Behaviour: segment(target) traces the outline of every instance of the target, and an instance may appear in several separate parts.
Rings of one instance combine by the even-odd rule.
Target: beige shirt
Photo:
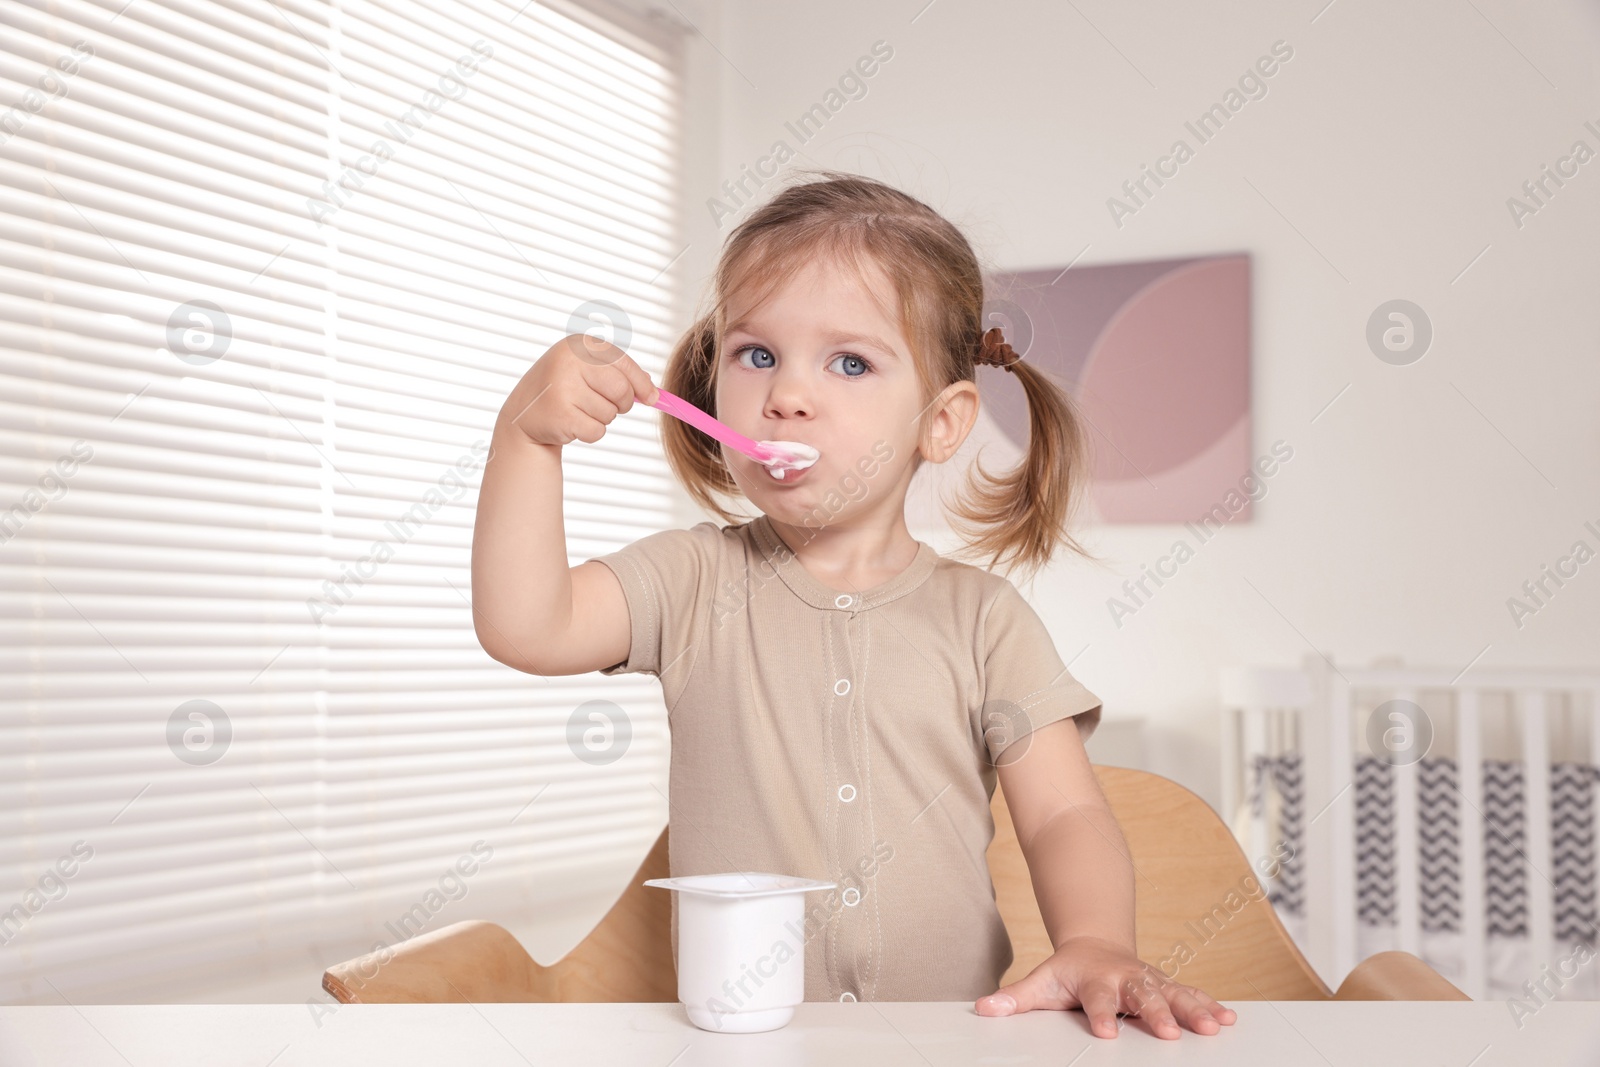
[[[805,894],[806,922],[792,930],[792,947],[804,944],[805,1000],[971,1000],[994,991],[1013,958],[985,858],[994,830],[990,807],[1000,755],[1037,727],[1074,715],[1085,738],[1099,722],[1101,701],[1068,673],[1042,621],[1007,578],[942,556],[925,542],[906,571],[872,588],[843,593],[810,575],[764,517],[723,528],[711,522],[653,533],[598,559],[618,574],[629,605],[633,641],[628,658],[601,673],[651,672],[661,681],[670,725],[669,864],[672,876],[756,870],[828,880],[839,886]],[[677,893],[673,892],[673,947],[677,952]],[[741,997],[735,984],[727,1004],[737,1011]]]

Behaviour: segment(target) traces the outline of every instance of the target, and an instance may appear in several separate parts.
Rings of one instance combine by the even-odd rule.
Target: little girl
[[[994,477],[980,468],[955,508],[979,554],[1037,569],[1062,545],[1084,552],[1065,530],[1085,450],[1069,396],[982,325],[983,279],[971,246],[952,224],[918,200],[874,180],[828,172],[778,193],[730,235],[715,274],[713,307],[674,346],[662,384],[751,439],[802,442],[821,453],[814,466],[782,477],[672,417],[660,423],[669,464],[696,500],[728,522],[659,532],[568,570],[562,514],[561,447],[598,441],[614,417],[658,395],[652,380],[620,349],[582,334],[555,343],[515,386],[500,413],[482,483],[472,552],[476,636],[496,660],[539,675],[650,672],[662,683],[671,731],[669,867],[673,876],[755,869],[834,881],[841,889],[809,895],[803,934],[806,1000],[974,1000],[980,1015],[1082,1007],[1096,1035],[1115,1037],[1118,1013],[1139,1014],[1158,1036],[1217,1032],[1235,1013],[1135,957],[1133,875],[1121,835],[1084,752],[1102,702],[1067,672],[1042,622],[1007,577],[942,555],[910,536],[903,513],[907,488],[922,462],[944,463],[960,449],[979,413],[976,366],[986,362],[1016,375],[1031,408],[1027,456],[1015,471]],[[986,863],[995,782],[1004,789],[1055,953],[1020,981],[995,990],[1013,957]],[[715,495],[747,498],[762,515],[742,523]],[[731,1007],[753,991],[743,975],[727,987]]]

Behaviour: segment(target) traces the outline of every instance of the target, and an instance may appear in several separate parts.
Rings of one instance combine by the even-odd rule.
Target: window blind
[[[213,998],[276,969],[303,967],[312,997],[323,966],[464,918],[489,918],[519,932],[549,899],[592,892],[600,873],[642,857],[665,820],[665,800],[652,783],[667,742],[659,696],[647,678],[525,676],[491,661],[475,641],[469,600],[470,537],[479,479],[498,405],[532,360],[565,333],[591,331],[617,340],[659,377],[674,324],[679,73],[672,31],[573,3],[482,0],[12,0],[0,11],[0,353],[0,999],[9,1003]],[[672,524],[670,483],[653,410],[639,406],[564,458],[569,564]],[[574,740],[599,699],[627,718],[605,759]]]

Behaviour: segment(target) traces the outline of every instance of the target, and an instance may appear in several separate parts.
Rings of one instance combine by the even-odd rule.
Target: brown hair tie
[[[985,332],[982,338],[979,351],[974,361],[980,364],[998,367],[1014,373],[1013,366],[1023,358],[1004,340],[1001,327],[996,326]]]

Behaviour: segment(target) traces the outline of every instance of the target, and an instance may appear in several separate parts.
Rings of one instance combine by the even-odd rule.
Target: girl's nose
[[[767,416],[777,418],[810,418],[815,413],[810,384],[803,380],[803,374],[797,369],[790,371],[781,371],[774,377],[770,390],[767,405]]]

